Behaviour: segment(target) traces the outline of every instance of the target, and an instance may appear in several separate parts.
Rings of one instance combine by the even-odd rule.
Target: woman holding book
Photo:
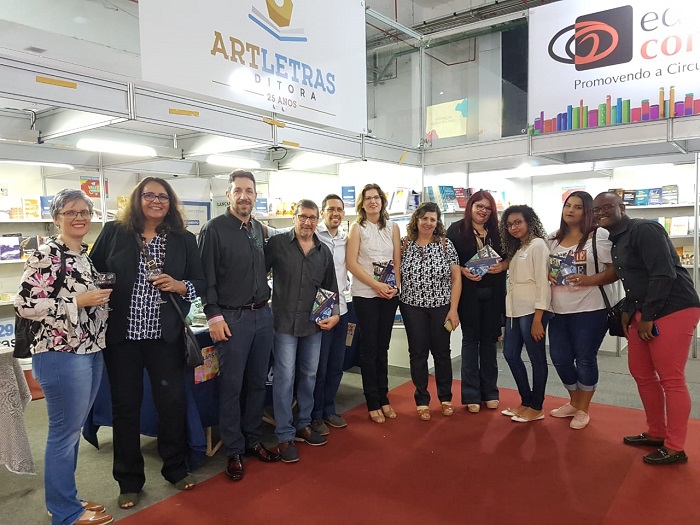
[[[401,242],[401,267],[402,285],[400,293],[400,309],[404,321],[409,347],[411,377],[416,389],[414,394],[419,418],[425,421],[432,419],[429,408],[430,396],[428,389],[428,357],[431,352],[434,359],[437,390],[443,416],[451,416],[455,412],[452,403],[452,370],[450,354],[450,334],[459,324],[458,305],[461,292],[461,277],[459,258],[452,242],[446,239],[440,211],[435,202],[422,203],[414,212],[407,227],[407,235]]]
[[[502,411],[503,415],[510,416],[513,421],[524,423],[544,419],[543,404],[548,373],[545,344],[546,325],[551,318],[551,296],[548,278],[549,249],[545,241],[546,234],[539,219],[533,209],[526,205],[515,205],[505,210],[499,224],[499,229],[504,252],[503,257],[509,261],[509,279],[506,300],[506,326],[504,342],[504,355],[518,388],[522,402],[517,408],[508,408]],[[524,344],[532,366],[532,387],[529,382],[528,374],[521,356]]]
[[[452,241],[459,257],[462,289],[458,310],[462,325],[461,384],[461,402],[472,413],[478,413],[482,404],[491,409],[496,409],[499,404],[497,352],[496,345],[501,334],[505,306],[507,261],[495,261],[487,267],[486,273],[471,270],[464,266],[467,262],[479,257],[477,253],[488,247],[498,254],[502,254],[495,200],[489,192],[481,190],[474,193],[467,202],[463,219],[449,226],[446,237]]]
[[[351,290],[355,310],[360,328],[360,356],[363,387],[370,418],[374,423],[384,423],[386,418],[396,418],[396,413],[388,401],[388,351],[396,310],[398,306],[398,288],[400,284],[400,236],[398,226],[388,218],[386,195],[377,184],[367,184],[363,189],[356,205],[357,219],[350,228],[346,249],[347,270],[353,275]],[[375,279],[375,267],[379,275],[386,273],[385,279]],[[394,266],[394,273],[384,270]]]
[[[597,353],[607,330],[607,312],[602,293],[606,293],[611,305],[616,303],[613,289],[600,289],[601,285],[612,283],[617,279],[611,257],[612,244],[609,240],[607,230],[594,227],[591,195],[584,191],[575,191],[566,200],[563,206],[560,227],[547,241],[550,251],[550,272],[549,279],[552,286],[552,309],[556,315],[550,322],[549,331],[550,353],[555,368],[570,397],[570,401],[561,407],[551,411],[550,415],[561,418],[573,418],[570,423],[571,429],[584,429],[590,421],[589,406],[597,385],[599,375],[597,361]]]

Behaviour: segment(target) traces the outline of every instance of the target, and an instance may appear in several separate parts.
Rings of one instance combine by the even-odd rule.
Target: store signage
[[[700,22],[700,3],[684,0],[636,1],[569,0],[531,9],[529,17],[529,81],[528,108],[531,131],[536,134],[678,117],[700,114],[700,39],[697,28]]]
[[[99,199],[101,196],[101,186],[99,177],[89,176],[81,176],[80,181],[80,185],[82,190],[86,193],[88,197]],[[105,177],[105,198],[109,198],[108,191],[108,181]]]
[[[364,1],[292,0],[201,0],[195,3],[185,0],[151,0],[139,3],[142,77],[146,80],[230,101],[323,125],[360,133],[367,131],[365,27]]]

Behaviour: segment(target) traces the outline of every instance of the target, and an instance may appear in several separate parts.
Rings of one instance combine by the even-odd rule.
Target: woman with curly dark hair
[[[543,404],[548,373],[545,344],[546,325],[551,317],[551,295],[548,277],[549,269],[549,249],[545,241],[546,233],[534,210],[526,205],[516,205],[505,209],[499,224],[499,231],[505,252],[504,256],[509,262],[509,281],[506,299],[506,327],[504,343],[504,355],[518,388],[522,402],[517,408],[508,408],[502,412],[516,422],[529,422],[544,419]],[[524,344],[532,365],[532,388],[529,382],[527,371],[521,356]]]
[[[195,484],[187,469],[186,460],[187,446],[184,377],[185,361],[182,312],[186,315],[193,300],[204,291],[206,283],[194,234],[186,230],[180,202],[169,183],[161,178],[146,177],[133,189],[126,207],[115,222],[105,224],[90,254],[97,271],[116,273],[116,281],[110,301],[111,309],[107,334],[107,347],[104,352],[112,399],[114,459],[113,474],[120,487],[118,503],[121,508],[131,508],[138,504],[145,480],[143,459],[140,448],[140,410],[143,394],[143,370],[147,370],[158,415],[158,450],[163,462],[161,474],[179,490],[190,490]],[[163,301],[169,293],[175,301]]]
[[[461,292],[461,275],[458,255],[451,241],[445,238],[445,231],[438,206],[431,201],[420,205],[414,212],[407,227],[407,236],[402,240],[401,267],[402,284],[399,297],[401,313],[404,321],[409,347],[411,377],[416,388],[414,395],[419,419],[426,421],[432,419],[429,408],[430,396],[428,389],[428,355],[432,353],[435,365],[435,375],[438,397],[441,404],[441,411],[444,416],[450,416],[455,412],[452,403],[452,372],[450,354],[450,332],[459,325],[458,305]]]

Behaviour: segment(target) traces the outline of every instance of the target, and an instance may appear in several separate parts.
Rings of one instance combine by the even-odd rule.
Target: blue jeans
[[[497,385],[498,374],[497,353],[497,343],[489,338],[481,341],[467,341],[463,338],[462,343],[461,366],[461,401],[462,405],[473,404],[480,404],[484,401],[499,400],[499,391]]]
[[[539,341],[535,341],[531,335],[531,329],[534,313],[524,316],[512,318],[506,318],[506,326],[504,342],[504,355],[518,388],[522,405],[537,410],[542,410],[548,373],[546,354],[546,336]],[[526,368],[521,355],[524,344],[532,366],[532,388],[530,385]],[[546,332],[548,322],[554,315],[549,312],[544,312],[542,319],[543,326]]]
[[[102,377],[104,364],[102,352],[85,354],[51,351],[35,354],[32,358],[33,375],[42,388],[46,401],[49,424],[45,458],[45,472],[44,476],[46,507],[52,514],[51,525],[72,525],[80,516],[84,510],[78,497],[75,476],[81,428],[85,421],[96,396]]]
[[[549,330],[550,356],[559,376],[566,389],[570,391],[578,390],[589,391],[595,391],[599,376],[597,361],[597,353],[607,330],[607,311],[603,309],[597,311],[563,314],[558,314],[550,321]]]
[[[321,419],[336,414],[335,399],[342,378],[345,353],[348,319],[347,313],[339,317],[340,321],[330,330],[322,332],[319,361],[314,392],[314,407],[311,415],[312,419]]]
[[[273,359],[273,402],[276,426],[275,432],[280,442],[285,442],[293,440],[297,429],[303,429],[311,424],[311,413],[314,406],[314,389],[319,360],[322,333],[301,337],[275,332],[274,336]],[[295,378],[296,376],[296,396],[298,408],[298,418],[295,428],[292,410],[292,403],[294,395]]]
[[[246,447],[252,447],[261,441],[262,433],[262,418],[266,393],[266,384],[273,342],[273,320],[270,306],[256,310],[223,310],[224,320],[228,325],[232,335],[227,341],[221,341],[216,344],[220,370],[218,381],[220,434],[227,456],[244,453]]]

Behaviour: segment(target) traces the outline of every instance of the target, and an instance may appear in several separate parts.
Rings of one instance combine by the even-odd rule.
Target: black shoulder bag
[[[21,317],[15,312],[14,338],[14,343],[13,358],[27,358],[31,357],[31,353],[30,349],[34,344],[37,335],[41,327],[41,322]],[[66,254],[64,249],[59,246],[61,254],[61,266],[52,290],[48,297],[53,299],[57,298],[65,281],[66,271]]]
[[[599,286],[607,311],[607,320],[608,332],[611,336],[624,337],[625,335],[623,330],[622,317],[622,306],[624,302],[624,298],[613,306],[612,307],[603,287],[604,286]],[[594,231],[592,239],[592,249],[596,274],[599,273],[598,261],[596,243],[596,232]]]

